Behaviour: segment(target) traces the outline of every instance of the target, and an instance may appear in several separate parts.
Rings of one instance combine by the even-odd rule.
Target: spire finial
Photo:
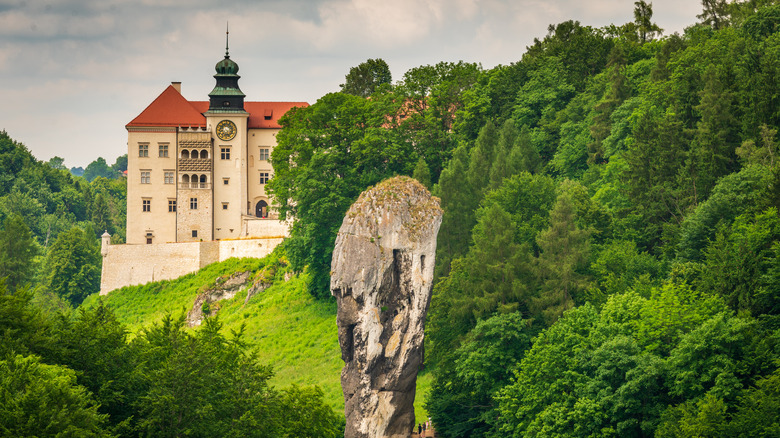
[[[229,58],[229,22],[227,22],[226,25],[226,50],[225,57],[228,58]]]

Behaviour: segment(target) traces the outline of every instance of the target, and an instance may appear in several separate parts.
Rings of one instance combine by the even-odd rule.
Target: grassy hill
[[[287,274],[286,261],[275,253],[263,259],[232,259],[207,266],[197,272],[169,281],[161,281],[119,289],[102,298],[115,312],[120,321],[126,324],[132,335],[169,314],[178,315],[188,312],[199,294],[221,282],[232,274],[247,271],[253,272],[249,285],[255,282],[272,283],[272,286],[253,296],[245,303],[248,286],[243,287],[233,298],[219,302],[218,318],[224,325],[225,332],[240,330],[243,324],[245,340],[258,349],[261,360],[273,366],[276,373],[272,383],[281,387],[294,383],[301,385],[318,385],[324,392],[326,401],[339,412],[343,412],[343,399],[340,383],[340,372],[343,364],[338,343],[335,302],[316,301],[306,291],[306,275],[295,275],[284,281]],[[415,407],[417,419],[421,420],[428,417],[421,405],[430,385],[430,376],[426,373],[419,377]],[[83,304],[89,306],[96,302],[98,295],[92,295]]]

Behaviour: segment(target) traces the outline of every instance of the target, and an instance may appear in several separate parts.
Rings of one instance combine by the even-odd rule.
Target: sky
[[[100,156],[110,164],[127,151],[126,124],[143,111],[172,81],[182,81],[182,93],[188,100],[207,100],[214,83],[214,65],[224,57],[226,22],[230,31],[230,56],[240,66],[240,86],[248,101],[304,101],[312,103],[325,94],[338,90],[350,68],[370,58],[382,58],[389,64],[395,82],[410,68],[442,61],[478,62],[486,69],[518,61],[534,38],[544,38],[548,25],[572,19],[596,27],[633,21],[633,0],[147,0],[0,0],[0,129],[27,146],[36,158],[46,161],[55,156],[63,157],[67,167],[85,166]],[[699,0],[653,0],[654,21],[670,35],[696,22],[702,7]]]

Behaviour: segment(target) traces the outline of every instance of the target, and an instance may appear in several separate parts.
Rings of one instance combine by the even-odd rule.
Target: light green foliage
[[[644,296],[648,295],[650,286],[656,286],[660,283],[659,279],[664,271],[662,263],[653,256],[643,252],[639,252],[634,241],[614,240],[599,248],[590,266],[596,285],[597,290],[591,289],[587,291],[588,300],[595,304],[603,302],[606,297],[626,291],[633,290]]]
[[[112,437],[105,429],[106,416],[98,413],[96,404],[89,392],[76,383],[76,373],[66,367],[41,363],[40,359],[34,356],[11,355],[3,355],[0,361],[0,427],[0,435],[21,437],[26,436],[48,437],[63,436],[96,437]]]
[[[494,432],[501,436],[640,436],[652,435],[661,422],[668,422],[667,406],[698,398],[707,392],[733,402],[750,377],[768,363],[762,354],[756,361],[758,335],[755,322],[734,317],[717,298],[702,298],[684,287],[664,286],[647,300],[634,293],[611,296],[600,313],[589,303],[569,311],[557,322],[539,335],[521,363],[515,381],[498,392],[499,414]]]
[[[60,234],[52,245],[47,255],[46,266],[48,271],[47,284],[50,291],[68,300],[74,305],[78,305],[89,295],[98,291],[100,286],[101,258],[97,244],[97,238],[92,236],[92,232],[86,232],[74,226],[70,231]]]

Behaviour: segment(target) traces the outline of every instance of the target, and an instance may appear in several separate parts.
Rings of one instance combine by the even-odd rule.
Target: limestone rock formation
[[[430,301],[437,236],[442,217],[439,199],[431,196],[427,189],[415,180],[407,177],[395,177],[363,192],[346,214],[336,240],[331,273],[331,291],[338,301],[338,331],[344,365],[341,378],[346,407],[346,438],[409,437],[415,424],[413,405],[417,375],[423,360],[424,325]]]

